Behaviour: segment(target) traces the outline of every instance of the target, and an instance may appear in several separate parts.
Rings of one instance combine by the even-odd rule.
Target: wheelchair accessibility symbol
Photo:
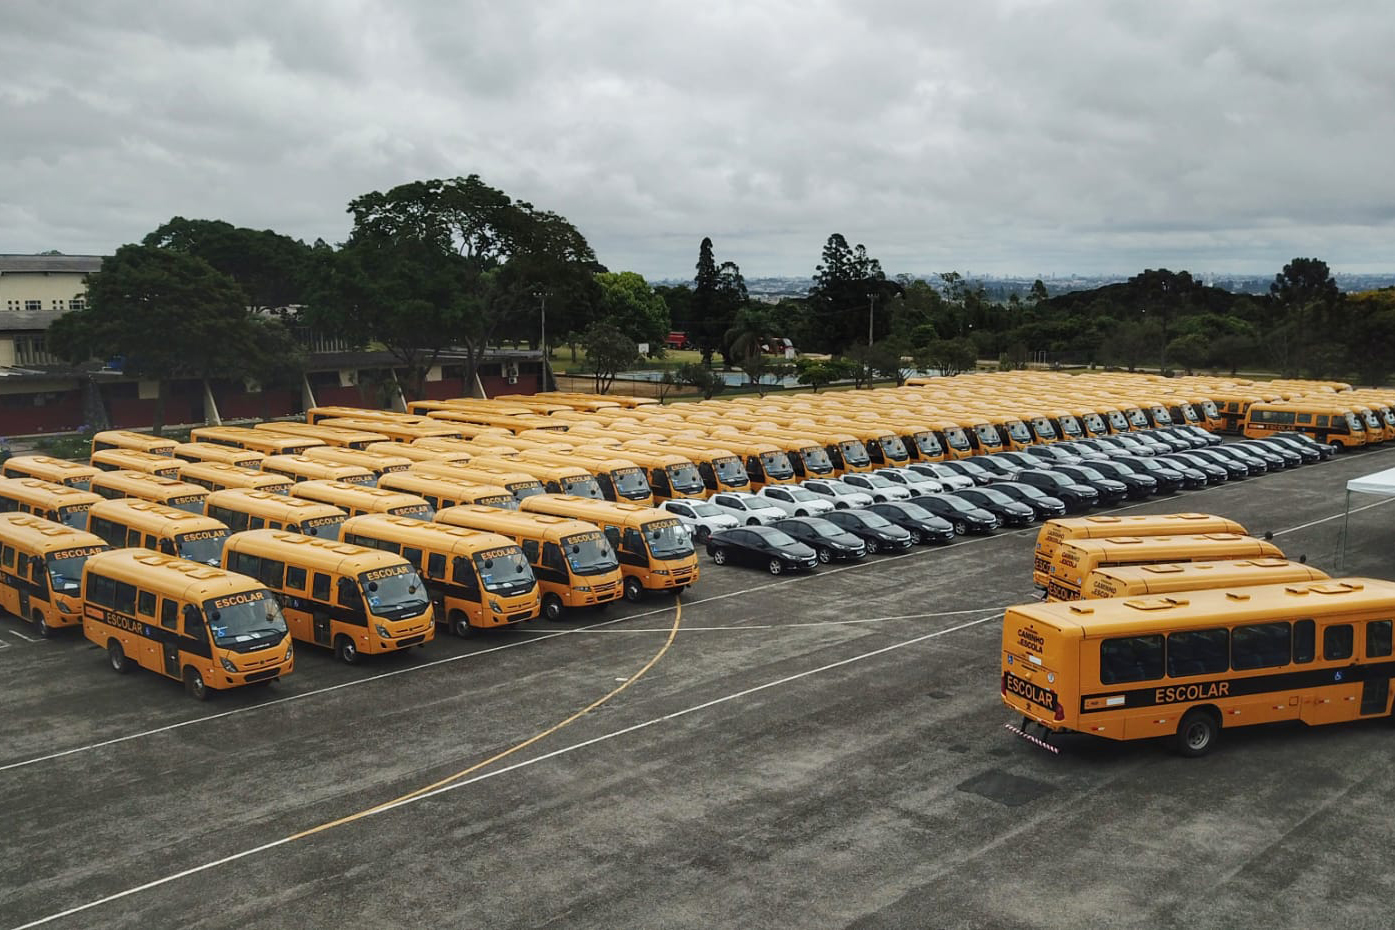
[[[1343,679],[1343,672],[1339,670],[1334,673],[1334,681],[1339,682]]]

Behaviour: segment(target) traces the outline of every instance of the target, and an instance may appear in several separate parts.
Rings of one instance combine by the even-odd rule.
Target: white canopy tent
[[[1349,480],[1346,485],[1346,497],[1343,522],[1337,567],[1339,573],[1344,569],[1347,549],[1349,519],[1351,510],[1351,494],[1356,493],[1364,493],[1380,495],[1384,497],[1395,497],[1395,467]]]

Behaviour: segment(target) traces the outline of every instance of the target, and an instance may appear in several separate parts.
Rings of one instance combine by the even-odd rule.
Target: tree
[[[157,434],[162,430],[170,383],[175,379],[241,377],[288,363],[276,355],[280,341],[248,312],[246,295],[232,278],[214,269],[206,261],[183,252],[134,244],[121,246],[88,281],[86,308],[59,316],[46,333],[52,352],[71,362],[80,363],[96,357],[123,356],[126,375],[159,382],[152,427]]]
[[[930,367],[938,371],[942,376],[951,377],[960,373],[975,370],[977,363],[977,352],[974,343],[968,338],[961,337],[954,339],[936,340],[925,347],[925,355]]]
[[[838,379],[840,374],[837,367],[828,360],[809,358],[798,358],[795,363],[796,379],[798,383],[810,386],[816,394],[820,387],[828,385]]]
[[[653,347],[663,347],[670,328],[669,310],[664,301],[640,274],[633,272],[605,272],[594,275],[600,289],[599,320],[629,335],[636,343],[646,343]]]
[[[1041,279],[1035,279],[1029,292],[1028,300],[1028,304],[1034,308],[1039,307],[1050,298],[1046,287]]]
[[[738,367],[742,367],[746,359],[762,354],[762,345],[770,334],[771,324],[768,315],[758,308],[748,306],[737,313],[731,326],[724,335],[724,354]]]
[[[878,260],[870,256],[862,243],[850,248],[843,235],[835,233],[827,240],[809,294],[811,350],[823,352],[840,353],[859,341],[866,344],[870,325],[872,343],[890,333],[890,302],[902,289],[897,282],[887,279]]]
[[[245,293],[250,307],[257,310],[281,310],[306,303],[311,247],[300,241],[271,231],[236,227],[219,220],[191,220],[176,216],[146,236],[141,244],[187,254],[202,259],[214,268],[234,279]]]
[[[709,399],[726,387],[726,380],[702,363],[690,362],[680,366],[673,373],[677,383],[695,387],[700,391],[705,399]]]
[[[1192,375],[1195,369],[1203,367],[1211,357],[1211,341],[1205,336],[1198,333],[1187,333],[1177,337],[1167,346],[1167,352],[1176,364],[1181,365],[1188,376]]]
[[[618,373],[637,364],[640,360],[637,344],[627,335],[605,322],[594,323],[587,331],[582,342],[587,354],[587,367],[593,374],[595,393],[607,394]]]

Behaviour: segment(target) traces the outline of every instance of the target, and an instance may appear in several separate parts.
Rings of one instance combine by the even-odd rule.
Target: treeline
[[[270,386],[299,380],[308,335],[391,352],[412,396],[419,396],[427,373],[447,348],[463,358],[467,382],[473,379],[488,346],[506,342],[584,347],[599,388],[638,360],[640,344],[660,353],[669,330],[683,330],[702,353],[702,365],[687,366],[683,379],[708,391],[720,387],[708,372],[717,362],[746,371],[752,380],[789,371],[814,387],[840,378],[902,377],[915,368],[954,374],[988,358],[1013,368],[1035,360],[1182,371],[1262,368],[1281,374],[1379,383],[1395,358],[1395,290],[1343,295],[1321,260],[1297,257],[1277,274],[1267,296],[1238,295],[1199,283],[1185,271],[1147,270],[1124,283],[1052,297],[1038,280],[1025,298],[990,299],[983,287],[951,271],[932,280],[886,276],[878,260],[837,233],[827,238],[808,295],[771,304],[751,300],[738,264],[719,260],[710,238],[699,243],[692,285],[654,288],[638,273],[603,267],[583,234],[562,216],[516,199],[473,176],[415,182],[357,197],[347,206],[353,224],[347,241],[334,246],[208,220],[172,219],[139,242],[122,246],[90,282],[86,307],[59,318],[49,332],[50,351],[74,362],[122,356],[128,374],[161,382],[190,377],[245,378]],[[804,353],[823,355],[786,369],[761,351],[774,338],[788,338]]]

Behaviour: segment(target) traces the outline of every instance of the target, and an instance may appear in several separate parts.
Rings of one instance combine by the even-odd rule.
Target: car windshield
[[[473,560],[484,590],[499,593],[523,593],[535,587],[535,579],[530,566],[521,550],[516,547],[502,547],[475,554]]]
[[[203,608],[215,646],[231,647],[241,644],[250,644],[265,638],[267,646],[279,642],[287,634],[287,627],[278,605],[270,591],[263,588],[211,599],[204,601]]]
[[[83,565],[89,556],[105,550],[106,546],[96,546],[50,553],[46,558],[46,562],[52,590],[57,593],[70,593],[75,594],[80,590]]]
[[[816,534],[822,536],[841,535],[844,531],[840,526],[828,520],[820,518],[803,518],[801,522]]]
[[[960,498],[947,495],[941,498],[948,508],[960,513],[965,513],[977,509],[975,506]]]
[[[560,483],[565,493],[577,496],[601,500],[604,496],[595,477],[590,475],[563,478]]]
[[[1008,495],[996,490],[985,488],[975,490],[975,496],[980,499],[985,500],[1001,505],[1007,504],[1013,501]]]
[[[864,526],[877,529],[882,529],[893,526],[890,522],[878,514],[867,511],[859,511],[857,514]]]
[[[807,489],[798,487],[789,487],[784,489],[789,495],[792,500],[796,502],[802,502],[817,501],[820,497]]]
[[[644,534],[652,556],[659,559],[669,559],[687,556],[694,552],[690,536],[676,519],[670,522],[652,523],[645,527]]]
[[[897,511],[906,516],[919,520],[931,520],[934,516],[931,512],[913,502],[901,502],[889,506],[894,506]]]
[[[1030,485],[1023,484],[1014,486],[1013,490],[1016,494],[1029,499],[1039,500],[1049,496],[1044,492],[1037,488]],[[997,493],[1006,493],[1001,491]]]
[[[610,571],[618,567],[618,560],[613,550],[603,534],[598,531],[573,535],[562,539],[562,547],[572,572],[578,575],[588,575],[599,574]]]
[[[180,557],[212,566],[220,565],[223,546],[229,534],[224,528],[186,533],[176,537],[176,547]]]
[[[865,481],[868,486],[875,488],[880,488],[897,487],[896,483],[879,474],[863,474],[860,478]]]
[[[851,494],[862,493],[858,488],[841,481],[830,481],[825,484],[829,490],[836,494]]]
[[[778,529],[768,527],[761,530],[760,535],[769,545],[779,547],[789,547],[797,544],[797,540],[788,534]]]
[[[1066,473],[1075,475],[1086,480],[1095,481],[1102,480],[1106,477],[1102,472],[1092,468],[1081,466],[1075,466],[1071,472]]]
[[[689,504],[693,514],[697,517],[701,517],[705,518],[719,516],[723,515],[723,512],[713,504],[705,501],[697,501]]]
[[[666,466],[673,489],[682,493],[695,493],[704,491],[704,483],[695,465],[687,463]]]
[[[416,571],[409,565],[395,565],[390,567],[367,571],[360,574],[359,583],[369,611],[376,616],[393,619],[417,613],[426,608],[428,600],[427,592]]]

